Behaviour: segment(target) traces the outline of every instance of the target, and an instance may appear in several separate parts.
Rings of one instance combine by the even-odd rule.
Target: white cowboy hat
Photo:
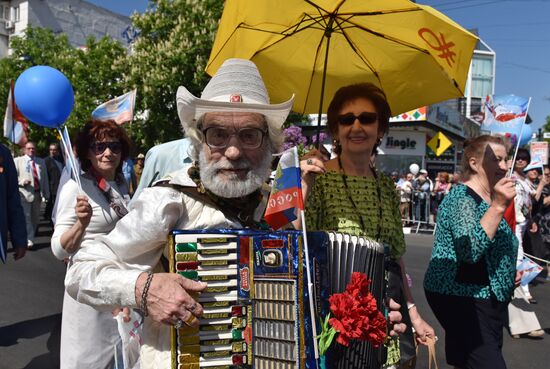
[[[195,97],[183,86],[179,87],[176,95],[178,115],[185,132],[190,127],[194,128],[198,119],[205,113],[220,112],[249,112],[262,114],[266,119],[269,126],[279,129],[285,121],[290,111],[294,101],[294,94],[288,101],[278,104],[270,104],[269,97],[265,85],[255,64],[249,60],[241,59],[227,59],[220,67],[206,86],[200,98]]]

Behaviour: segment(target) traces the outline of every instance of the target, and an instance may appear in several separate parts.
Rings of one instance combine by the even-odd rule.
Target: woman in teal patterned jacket
[[[505,143],[502,138],[485,135],[465,143],[463,158],[464,183],[455,186],[445,198],[439,208],[434,245],[430,262],[425,277],[424,285],[428,302],[445,331],[447,363],[457,368],[502,369],[506,367],[501,351],[507,305],[515,286],[517,242],[513,232],[503,217],[505,211],[515,196],[514,179],[505,178],[507,167],[507,152]]]

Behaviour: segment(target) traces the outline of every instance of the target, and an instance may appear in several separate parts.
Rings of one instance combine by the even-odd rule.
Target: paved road
[[[550,366],[549,362],[550,338],[550,283],[531,286],[531,292],[538,300],[538,305],[533,305],[542,326],[547,331],[544,338],[533,339],[527,338],[513,339],[505,330],[503,352],[508,368],[513,369],[548,369]],[[436,345],[439,368],[452,368],[445,363],[444,346],[444,332],[431,312],[425,298],[422,286],[423,276],[430,256],[433,239],[432,235],[406,235],[407,245],[407,252],[405,259],[407,270],[413,281],[413,295],[422,315],[434,328],[439,338],[438,344]],[[427,349],[421,349],[418,357],[417,368],[421,369],[428,368],[427,355]]]
[[[42,223],[37,241],[37,250],[28,252],[24,259],[17,262],[11,260],[5,265],[0,265],[0,369],[54,369],[59,367],[59,345],[60,325],[63,291],[64,264],[54,258],[49,248],[48,227]],[[434,326],[440,339],[437,350],[440,368],[449,368],[445,364],[443,348],[444,334],[427,306],[422,289],[422,279],[431,251],[432,237],[427,235],[409,235],[407,239],[408,251],[405,259],[409,273],[413,280],[413,292],[420,310],[427,321]],[[532,339],[524,338],[516,341],[505,334],[504,353],[509,369],[548,369],[550,338],[548,333],[544,339]],[[531,292],[538,298],[539,303],[536,308],[543,327],[550,333],[550,284],[534,286]],[[417,368],[422,369],[427,368],[427,350],[421,349]]]

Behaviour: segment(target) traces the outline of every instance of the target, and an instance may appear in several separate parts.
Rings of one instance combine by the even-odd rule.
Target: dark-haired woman
[[[337,91],[329,106],[327,113],[328,127],[334,141],[334,146],[337,157],[324,163],[319,157],[311,157],[301,162],[304,202],[307,202],[306,222],[309,230],[326,230],[366,236],[390,246],[391,258],[401,265],[403,277],[405,272],[402,256],[405,252],[405,243],[399,209],[400,202],[392,179],[376,170],[372,164],[371,159],[383,136],[388,130],[391,113],[384,92],[370,82],[343,87]],[[425,343],[427,337],[435,338],[434,329],[423,320],[418,312],[407,283],[401,283],[405,298],[401,302],[404,313],[408,310],[419,343]],[[389,365],[399,365],[399,353],[390,350]]]
[[[51,242],[53,254],[60,259],[69,258],[68,268],[72,267],[70,259],[79,249],[87,247],[88,242],[101,235],[106,234],[113,229],[117,221],[127,213],[126,205],[129,200],[127,185],[121,171],[121,163],[128,156],[130,145],[128,137],[124,130],[113,121],[89,121],[75,140],[76,150],[83,173],[80,178],[82,185],[82,193],[80,193],[76,182],[72,179],[65,184],[59,193],[55,228]],[[87,305],[77,302],[65,292],[63,305],[60,362],[60,369],[73,368],[112,368],[114,363],[113,348],[119,336],[116,322],[110,312],[100,312]]]
[[[502,369],[506,367],[501,351],[507,306],[514,289],[516,272],[516,255],[518,248],[517,240],[503,216],[516,194],[515,180],[505,177],[507,172],[507,148],[502,138],[485,135],[465,144],[463,156],[464,182],[454,186],[439,206],[433,251],[425,277],[424,285],[427,299],[433,311],[446,333],[445,346],[448,364],[460,369]]]

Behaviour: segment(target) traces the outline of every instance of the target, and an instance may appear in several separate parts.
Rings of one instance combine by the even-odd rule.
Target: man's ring
[[[174,328],[179,330],[180,329],[183,327],[184,323],[184,321],[180,319],[179,318],[174,326]]]
[[[307,159],[306,163],[309,165],[312,165],[313,163],[312,159],[310,158],[311,159]]]
[[[193,314],[189,314],[191,315],[185,320],[185,324],[189,325],[187,326],[192,326],[196,319],[194,315]]]

